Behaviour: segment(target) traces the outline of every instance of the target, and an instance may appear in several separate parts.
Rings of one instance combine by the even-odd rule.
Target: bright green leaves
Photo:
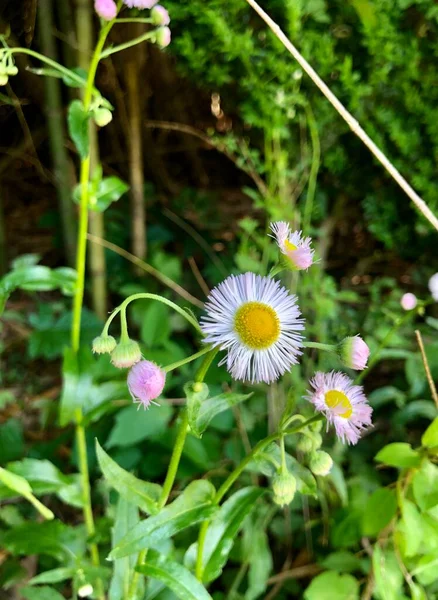
[[[124,498],[148,514],[155,514],[158,509],[157,503],[161,493],[161,485],[143,481],[123,469],[114,461],[110,457],[102,448],[96,439],[96,450],[97,456],[101,470],[109,484]]]
[[[68,125],[69,133],[78,151],[81,158],[84,159],[89,155],[89,125],[90,113],[85,110],[82,101],[78,100],[71,101],[68,111]]]
[[[438,447],[438,416],[429,426],[424,433],[422,437],[422,445],[427,448],[431,448]]]
[[[116,446],[121,447],[128,447],[149,438],[153,439],[158,437],[163,434],[172,415],[172,408],[168,404],[164,403],[159,407],[152,407],[149,411],[139,410],[137,406],[133,404],[119,411],[116,416],[116,422],[112,430],[106,443],[106,447],[111,448]]]
[[[406,443],[390,443],[381,450],[378,453],[375,457],[376,461],[381,462],[389,466],[401,468],[419,467],[421,460],[421,456],[417,451],[413,450],[410,444]]]
[[[46,507],[33,495],[31,486],[26,479],[7,470],[0,467],[0,482],[2,483],[11,490],[22,496],[34,505],[34,506],[45,519],[54,519],[54,513]]]
[[[315,577],[304,593],[304,600],[359,600],[359,584],[355,578],[348,574],[341,575],[333,571],[327,571]]]
[[[60,424],[62,428],[71,421],[75,421],[75,414],[78,409],[81,408],[85,398],[88,394],[92,383],[92,377],[87,367],[90,356],[87,350],[76,352],[70,348],[65,348],[64,352],[63,367],[62,371],[63,375],[63,385],[60,408]]]
[[[377,536],[382,529],[387,526],[395,515],[397,510],[397,500],[395,491],[385,488],[378,488],[371,496],[366,505],[362,523],[362,528],[364,536]]]
[[[23,597],[27,600],[64,600],[64,598],[59,592],[54,589],[47,586],[43,586],[41,587],[28,587],[21,590],[20,591]]]
[[[423,523],[421,515],[415,504],[409,500],[403,499],[401,506],[401,511],[402,515],[401,524],[404,535],[404,554],[408,557],[414,556],[419,552],[423,537]]]
[[[114,176],[103,178],[101,165],[98,165],[95,169],[88,186],[88,205],[89,209],[98,212],[104,212],[112,203],[117,201],[129,190],[129,186],[119,178]],[[78,184],[73,191],[73,200],[79,204],[81,196],[81,184]]]
[[[157,579],[165,584],[176,596],[182,600],[211,600],[211,597],[202,584],[184,566],[156,553],[150,553],[145,564],[137,568],[137,571],[151,578]]]
[[[252,396],[252,394],[224,393],[209,399],[209,387],[204,383],[188,383],[183,387],[187,398],[187,405],[189,424],[194,435],[200,438],[214,417],[245,400]]]
[[[412,483],[413,487],[413,492],[415,500],[421,510],[426,511],[438,505],[438,467],[428,461],[424,461],[420,469],[414,474]]]
[[[383,550],[377,543],[374,547],[372,561],[375,584],[375,588],[379,598],[386,600],[400,600],[403,596],[403,583],[404,579],[395,552],[391,550]]]
[[[218,509],[213,503],[215,490],[212,484],[206,480],[201,480],[190,483],[176,500],[161,510],[159,514],[142,521],[127,533],[109,555],[110,560],[123,557],[147,548],[154,548],[165,539],[169,538],[184,529],[212,517]]]
[[[255,487],[248,487],[240,490],[233,495],[223,504],[215,517],[209,525],[206,537],[202,559],[203,569],[203,581],[208,582],[212,581],[220,575],[235,541],[236,536],[240,529],[246,516],[250,513],[258,499],[265,493],[265,490]]]

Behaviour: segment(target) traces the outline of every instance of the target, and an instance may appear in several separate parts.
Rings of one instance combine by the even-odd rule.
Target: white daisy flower
[[[291,232],[290,226],[286,222],[280,221],[269,224],[271,229],[281,252],[287,260],[288,266],[294,270],[304,270],[309,268],[314,261],[314,251],[311,247],[311,237],[302,237],[302,231],[297,231]]]
[[[326,416],[328,424],[334,424],[337,436],[344,442],[356,444],[365,428],[371,425],[372,408],[370,406],[361,386],[355,385],[351,379],[343,373],[338,372],[324,373],[318,371],[310,382],[313,389],[306,398],[314,404],[315,408]]]
[[[278,281],[248,272],[242,275],[229,277],[211,291],[205,306],[207,315],[201,319],[201,328],[206,337],[204,341],[227,351],[227,355],[220,364],[226,362],[228,370],[235,379],[269,383],[275,380],[296,364],[301,353],[302,337],[298,332],[304,329],[304,322],[297,304],[297,298],[289,293]]]

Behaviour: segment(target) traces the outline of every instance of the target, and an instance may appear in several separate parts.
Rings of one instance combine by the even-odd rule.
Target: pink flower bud
[[[170,17],[168,12],[162,5],[157,5],[152,9],[150,14],[154,25],[159,26],[167,26],[170,22]]]
[[[358,335],[356,336],[348,337],[338,344],[337,348],[337,352],[344,365],[351,369],[362,370],[366,368],[368,359],[370,352],[368,345]]]
[[[166,374],[157,365],[150,361],[143,360],[132,367],[128,375],[127,381],[129,390],[133,399],[134,403],[140,403],[145,408],[162,393],[165,384]]]
[[[109,21],[114,19],[117,15],[117,6],[114,0],[95,0],[95,9],[98,15],[103,19]]]
[[[438,273],[436,273],[429,279],[428,286],[430,291],[433,299],[437,302],[438,302]]]
[[[156,37],[157,44],[162,48],[166,47],[170,44],[171,40],[171,32],[168,26],[162,27],[157,30]]]
[[[417,306],[417,299],[415,295],[411,293],[405,293],[402,297],[400,301],[400,303],[403,309],[407,311],[412,310]]]
[[[123,0],[124,4],[129,7],[131,8],[146,9],[151,9],[156,3],[157,5],[158,0]]]

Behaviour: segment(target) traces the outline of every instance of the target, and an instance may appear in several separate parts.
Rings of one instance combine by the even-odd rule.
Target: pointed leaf
[[[122,496],[148,514],[155,514],[158,509],[157,505],[161,492],[161,485],[143,481],[126,471],[115,462],[102,448],[96,438],[96,453],[101,470],[109,484]]]
[[[215,492],[213,485],[208,480],[200,480],[190,483],[181,495],[173,502],[161,510],[159,514],[153,516],[141,522],[132,529],[128,533],[112,551],[108,559],[116,559],[133,553],[146,548],[153,548],[164,539],[171,537],[180,531],[195,524],[212,517],[218,509],[212,502]]]
[[[395,515],[397,510],[397,501],[395,491],[385,488],[379,488],[372,494],[367,503],[363,515],[362,528],[364,536],[376,536],[383,528],[387,526]]]
[[[149,557],[144,565],[137,567],[137,571],[151,578],[157,579],[165,584],[176,596],[182,600],[212,600],[212,598],[202,584],[182,565],[164,557],[161,555]]]
[[[20,589],[20,594],[27,600],[65,600],[63,596],[59,592],[53,588],[46,586],[41,587],[28,587]]]
[[[74,100],[70,105],[68,111],[68,127],[70,135],[78,151],[81,158],[83,159],[87,158],[89,151],[89,129],[88,125],[90,117],[89,113],[85,111],[83,104],[80,100]]]
[[[0,467],[0,482],[10,489],[22,496],[32,504],[45,519],[54,519],[54,515],[52,511],[46,507],[33,495],[31,486],[26,479],[7,470]]]
[[[422,437],[422,445],[427,448],[430,448],[438,446],[438,418],[437,416],[429,426],[424,433]]]
[[[375,457],[376,461],[381,462],[387,465],[402,468],[418,467],[421,461],[421,457],[419,453],[412,449],[411,445],[407,443],[390,443],[381,450],[378,453]]]
[[[62,567],[60,568],[52,569],[39,574],[34,577],[29,581],[29,585],[34,585],[46,583],[56,583],[70,579],[73,579],[77,571],[77,567]]]
[[[204,570],[203,579],[206,583],[212,581],[220,575],[235,541],[236,536],[240,529],[246,516],[249,514],[254,507],[256,502],[266,491],[256,487],[248,487],[242,489],[237,492],[226,501],[224,503],[210,524],[208,530],[205,543],[203,557]]]

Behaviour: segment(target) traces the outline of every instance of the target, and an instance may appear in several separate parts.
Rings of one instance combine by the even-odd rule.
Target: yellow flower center
[[[298,249],[298,247],[290,242],[287,238],[284,243],[285,249],[288,251],[294,251]]]
[[[255,350],[266,349],[276,342],[280,334],[280,321],[275,311],[268,305],[254,301],[243,304],[237,311],[234,320],[234,328],[243,343],[250,348]]]
[[[344,393],[337,390],[331,390],[325,393],[325,401],[327,406],[331,409],[339,416],[347,419],[351,417],[353,411],[351,403],[348,398]]]

